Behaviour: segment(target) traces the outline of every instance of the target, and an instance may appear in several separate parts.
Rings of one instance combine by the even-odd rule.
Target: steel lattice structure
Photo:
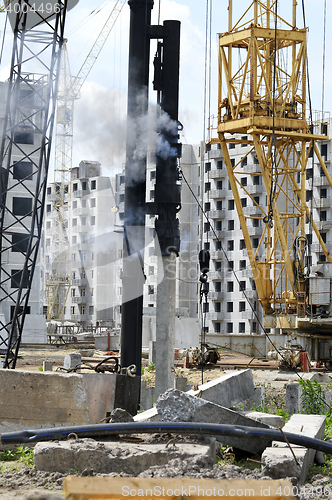
[[[35,27],[27,30],[30,5],[29,0],[18,0],[14,34],[11,66],[0,156],[1,173],[0,180],[1,205],[0,210],[1,235],[0,240],[0,314],[0,346],[5,353],[4,368],[15,368],[19,348],[22,336],[24,322],[28,309],[29,298],[40,243],[53,129],[61,49],[64,37],[64,30],[67,7],[67,0],[57,2],[58,13],[51,15],[38,14],[40,21]],[[5,265],[10,251],[16,252],[16,270],[11,269]]]
[[[228,32],[219,35],[219,60],[218,135],[257,291],[265,316],[265,327],[298,328],[297,310],[305,317],[308,297],[306,279],[307,240],[305,230],[305,217],[312,218],[306,202],[305,193],[306,168],[310,157],[314,152],[331,186],[331,179],[315,141],[328,139],[307,122],[307,29],[296,27],[296,0],[285,3],[290,12],[290,22],[279,15],[277,0],[252,1],[242,16],[235,22],[233,18],[233,1],[229,0],[229,21]],[[231,158],[230,147],[237,143],[252,147],[237,161]],[[312,226],[327,260],[332,260],[320,234],[318,225],[312,221]],[[243,199],[249,200],[250,206],[243,206]],[[253,179],[247,184],[243,177]]]

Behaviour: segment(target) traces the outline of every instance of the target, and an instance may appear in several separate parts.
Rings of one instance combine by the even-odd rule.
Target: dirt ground
[[[52,500],[63,498],[62,486],[64,475],[60,473],[49,473],[38,471],[25,466],[18,462],[0,462],[0,500]],[[249,367],[262,370],[267,368],[272,369],[276,368],[275,364],[271,364],[236,353],[223,352],[217,365],[206,365],[203,370],[199,367],[183,368],[183,360],[175,361],[175,376],[187,377],[188,383],[193,384],[200,384],[216,378],[226,373],[229,369]],[[42,350],[22,348],[17,364],[17,369],[32,371],[42,370],[43,361],[53,361],[53,371],[58,367],[62,367],[65,354],[69,352],[79,351],[79,349],[49,346],[51,347]],[[284,391],[280,390],[267,391],[267,397],[270,402],[275,401],[275,407],[279,408],[284,400]],[[194,465],[192,470],[190,466],[185,472],[172,468],[169,472],[161,471],[158,474],[169,474],[165,477],[176,477],[176,474],[197,474],[201,469]],[[150,385],[154,385],[154,371],[147,371],[148,361],[143,359],[145,370],[143,377]],[[228,469],[228,477],[237,477],[236,474],[242,473],[239,467],[233,465],[234,469]],[[81,349],[82,359],[91,361],[91,352]],[[216,477],[216,474],[221,474],[219,469],[206,471],[206,477]],[[90,475],[91,471],[87,471],[86,475]],[[157,473],[153,470],[152,475]]]

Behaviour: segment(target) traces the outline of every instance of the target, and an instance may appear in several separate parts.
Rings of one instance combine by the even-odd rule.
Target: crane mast
[[[4,368],[15,368],[19,348],[22,337],[25,317],[29,310],[29,300],[41,236],[42,224],[45,202],[47,178],[52,138],[61,49],[63,41],[67,4],[67,0],[58,3],[57,12],[43,15],[32,11],[27,0],[18,0],[16,4],[16,15],[12,19],[14,35],[11,65],[0,155],[1,172],[0,177],[0,291],[0,348],[5,351]]]
[[[308,254],[308,243],[305,230],[306,217],[311,220],[312,226],[328,262],[332,262],[331,257],[306,204],[305,185],[307,164],[314,151],[331,186],[332,182],[315,141],[329,138],[316,132],[312,123],[307,123],[307,28],[297,29],[296,10],[297,1],[284,2],[289,11],[289,20],[284,19],[278,12],[278,5],[275,0],[253,1],[238,20],[233,20],[233,0],[229,0],[228,13],[228,31],[219,35],[218,135],[257,291],[264,314],[264,326],[274,328],[297,329],[307,317],[310,306],[316,300],[309,285]],[[230,148],[243,143],[250,146],[240,160],[231,158]],[[244,197],[249,200],[249,207],[242,207]],[[252,236],[259,235],[254,244]],[[244,181],[245,176],[253,181]],[[258,234],[256,227],[262,228]]]

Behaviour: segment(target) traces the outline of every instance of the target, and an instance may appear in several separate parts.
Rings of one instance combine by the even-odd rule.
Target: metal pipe
[[[243,439],[263,439],[269,441],[276,441],[285,442],[284,435],[288,439],[289,443],[321,451],[332,455],[332,443],[327,442],[314,438],[287,432],[282,435],[278,429],[269,429],[236,425],[222,424],[213,424],[186,422],[175,423],[173,422],[145,422],[141,423],[133,422],[127,423],[115,423],[65,427],[42,429],[24,430],[5,433],[1,433],[1,443],[5,445],[17,443],[32,443],[40,441],[61,440],[65,440],[70,433],[75,433],[78,438],[90,437],[95,438],[103,436],[116,436],[120,434],[144,433],[148,434],[155,433],[196,434],[219,436],[231,436]]]

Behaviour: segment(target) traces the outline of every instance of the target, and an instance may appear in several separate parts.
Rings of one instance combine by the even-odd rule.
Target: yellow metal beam
[[[251,128],[247,130],[247,134],[256,134],[272,136],[273,134],[278,137],[283,137],[292,138],[298,141],[304,141],[309,142],[313,140],[327,140],[330,138],[327,136],[314,134],[294,132],[288,132],[280,130],[276,130],[260,129]]]
[[[220,46],[224,47],[232,45],[235,48],[247,46],[248,40],[253,36],[258,39],[263,39],[265,45],[267,40],[275,41],[275,33],[274,29],[261,28],[257,27],[253,27],[241,31],[224,34],[219,34],[219,42]],[[300,43],[298,44],[305,42],[306,38],[306,30],[304,29],[293,31],[277,29],[277,40],[285,43],[290,42],[289,45],[293,42]]]

